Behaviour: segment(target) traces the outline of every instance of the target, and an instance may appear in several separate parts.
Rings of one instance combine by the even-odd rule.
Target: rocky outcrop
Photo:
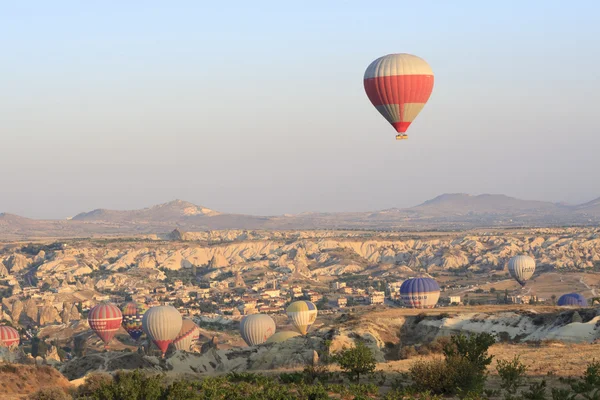
[[[11,312],[11,320],[18,324],[20,320],[21,314],[23,310],[24,307],[22,302],[18,299],[13,302]]]
[[[39,311],[39,317],[38,324],[41,326],[54,323],[61,322],[61,318],[57,309],[52,306],[47,305],[41,307]]]
[[[0,260],[0,277],[4,277],[8,275],[9,273],[8,269],[7,268],[3,262],[4,261]]]
[[[6,259],[5,264],[9,271],[13,274],[17,272],[25,269],[30,266],[31,260],[25,256],[19,253],[15,253]]]

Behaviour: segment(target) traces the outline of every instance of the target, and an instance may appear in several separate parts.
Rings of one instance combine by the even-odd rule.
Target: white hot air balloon
[[[243,318],[240,323],[240,332],[242,337],[248,346],[252,346],[264,343],[270,337],[275,333],[276,325],[274,321],[270,316],[263,314],[251,314],[253,315],[248,315]]]
[[[178,310],[171,306],[158,306],[156,307],[152,307],[144,313],[142,321],[143,328],[147,335],[161,351],[163,356],[163,358],[170,343],[177,338],[182,326],[182,317]]]
[[[532,257],[525,255],[518,255],[511,258],[508,263],[508,270],[511,276],[520,284],[524,286],[526,281],[530,279],[533,275],[535,271],[536,265],[535,261]]]
[[[176,349],[182,351],[189,351],[193,343],[198,340],[199,336],[199,328],[191,319],[187,319],[183,319],[182,326],[178,336],[174,339],[173,343]]]

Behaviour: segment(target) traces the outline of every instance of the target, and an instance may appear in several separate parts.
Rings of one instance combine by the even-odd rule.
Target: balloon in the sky
[[[15,347],[19,345],[20,339],[19,332],[15,328],[8,326],[0,326],[0,346],[10,347]]]
[[[520,284],[524,286],[526,281],[530,279],[533,275],[535,271],[536,265],[535,261],[532,257],[525,255],[518,255],[511,258],[508,263],[508,270],[511,276]]]
[[[121,325],[122,321],[122,314],[120,309],[115,304],[104,302],[93,307],[88,314],[88,322],[90,327],[101,339],[104,343],[106,349],[109,343],[112,339]]]
[[[558,300],[557,304],[560,306],[570,306],[587,307],[588,305],[586,298],[582,295],[578,293],[568,293],[570,294],[565,294],[561,296]]]
[[[440,294],[440,288],[437,282],[431,278],[412,278],[403,282],[400,288],[400,295],[404,304],[413,308],[434,308],[438,301]]]
[[[199,328],[191,319],[187,319],[183,319],[181,329],[179,333],[173,342],[174,345],[177,350],[189,351],[193,343],[199,339]]]
[[[398,54],[390,54],[379,58],[372,62],[367,69],[364,76],[364,85],[366,93],[371,102],[386,120],[393,126],[397,133],[396,139],[407,139],[406,131],[423,108],[432,93],[434,82],[434,76],[431,68],[423,59],[409,54],[402,53]]]
[[[122,326],[134,340],[138,340],[141,336],[143,334],[142,323],[143,314],[147,311],[145,304],[133,301],[124,304],[121,308],[123,319]]]
[[[316,307],[312,302],[308,301],[295,301],[289,305],[286,311],[289,318],[294,326],[302,335],[306,335],[311,325],[315,322],[317,315],[318,311]]]
[[[292,338],[296,337],[301,336],[301,334],[295,331],[281,331],[283,332],[278,332],[271,336],[266,342],[267,343],[280,343]]]
[[[275,333],[276,325],[274,321],[270,316],[263,314],[251,314],[253,315],[248,315],[243,318],[240,323],[240,332],[242,337],[248,346],[252,346],[264,343],[265,341]]]
[[[182,317],[178,310],[171,306],[157,306],[149,308],[144,314],[142,320],[143,329],[146,334],[161,351],[164,358],[169,345],[178,335],[182,326]]]

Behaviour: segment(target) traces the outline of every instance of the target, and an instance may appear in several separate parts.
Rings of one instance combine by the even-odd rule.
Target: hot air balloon
[[[312,302],[308,301],[295,301],[288,306],[286,312],[289,318],[294,326],[302,335],[306,335],[311,325],[315,322],[318,312],[316,306]]]
[[[145,304],[137,302],[132,301],[124,304],[121,308],[123,319],[122,323],[123,327],[134,340],[138,340],[143,333],[142,324],[142,318],[147,309]]]
[[[267,339],[266,343],[280,343],[292,338],[296,337],[301,336],[301,334],[295,331],[284,331],[280,332],[277,332]]]
[[[440,294],[440,288],[437,282],[431,278],[412,278],[403,282],[400,288],[400,295],[404,304],[413,308],[433,308],[437,304]]]
[[[119,308],[115,305],[111,303],[101,303],[90,309],[88,316],[88,322],[90,327],[101,339],[104,343],[106,349],[109,343],[112,339],[121,325],[122,321],[122,314]]]
[[[15,328],[8,326],[0,326],[0,346],[4,346],[9,348],[18,346],[20,341],[19,332]]]
[[[161,351],[163,358],[169,346],[178,335],[182,326],[182,317],[178,310],[171,306],[156,306],[149,309],[145,312],[142,318],[142,323],[143,329],[146,334]]]
[[[570,294],[565,294],[561,296],[558,300],[557,304],[560,306],[570,306],[587,307],[588,305],[586,298],[582,295],[577,293],[568,293]]]
[[[199,328],[191,319],[187,319],[183,319],[181,329],[179,333],[173,342],[174,345],[177,350],[189,351],[193,343],[199,339]]]
[[[253,315],[248,315],[243,318],[240,323],[240,332],[242,337],[248,346],[252,346],[264,343],[265,341],[275,333],[276,325],[274,321],[270,316],[263,314],[251,314]]]
[[[407,139],[406,132],[410,125],[421,111],[428,100],[433,90],[434,78],[432,70],[425,60],[413,55],[402,53],[398,54],[390,54],[379,58],[372,62],[367,69],[364,76],[364,85],[367,96],[373,105],[394,128],[397,133],[396,139]]]
[[[530,279],[533,275],[536,267],[535,261],[532,257],[525,255],[518,255],[511,258],[508,263],[508,270],[511,276],[522,286],[524,286],[526,281]]]

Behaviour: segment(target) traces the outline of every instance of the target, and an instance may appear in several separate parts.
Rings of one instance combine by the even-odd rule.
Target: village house
[[[373,291],[368,297],[368,303],[372,305],[380,304],[384,304],[385,296],[385,292],[377,291]]]

